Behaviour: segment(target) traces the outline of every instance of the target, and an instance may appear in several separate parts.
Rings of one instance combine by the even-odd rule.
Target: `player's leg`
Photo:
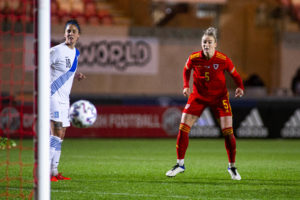
[[[62,176],[62,174],[58,172],[58,168],[60,160],[61,154],[61,148],[62,144],[66,129],[67,128],[63,127],[63,132],[61,136],[60,137],[61,140],[59,145],[57,145],[56,152],[55,151],[55,156],[53,158],[53,163],[52,170],[54,176],[55,174],[55,177],[59,180],[69,180],[72,178]]]
[[[198,116],[192,115],[185,113],[183,113],[182,116],[178,134],[177,137],[176,149],[177,155],[177,162],[175,166],[170,170],[166,173],[166,176],[171,177],[173,177],[180,173],[184,172],[185,169],[184,164],[184,159],[185,155],[189,142],[189,136],[190,128],[198,118]]]
[[[71,126],[70,125],[69,114],[69,103],[61,103],[60,105],[61,109],[62,119],[62,123],[63,129],[61,133],[60,132],[60,137],[61,141],[59,146],[57,146],[56,152],[56,156],[54,156],[53,163],[54,163],[53,167],[54,167],[55,172],[57,172],[57,174],[56,176],[58,180],[69,180],[72,178],[62,176],[62,174],[60,173],[58,173],[58,168],[60,160],[61,153],[61,149],[62,145],[65,135],[67,127]]]
[[[189,133],[192,126],[198,118],[198,116],[193,115],[185,113],[183,113],[180,125],[179,130],[177,137],[176,149],[177,155],[177,161],[181,166],[184,165],[184,159],[186,151],[188,147],[189,141]]]
[[[52,121],[52,119],[50,123],[51,127],[50,146],[50,156],[51,180],[53,181],[57,181],[56,175],[57,177],[58,173],[58,165],[60,157],[61,151],[61,147],[62,141],[61,137],[63,134],[64,129],[62,126],[62,122]]]
[[[56,148],[56,147],[60,141],[61,140],[60,137],[62,129],[62,122],[60,109],[58,101],[52,98],[50,98],[50,168],[52,168],[53,162],[53,158],[55,154]]]
[[[59,180],[68,180],[71,178],[63,177],[58,171],[58,167],[61,155],[61,149],[66,130],[66,127],[70,126],[70,124],[68,114],[69,104],[67,103],[62,103],[52,102],[53,107],[51,111],[51,133],[52,133],[50,137],[50,149],[51,155],[50,159],[51,165],[51,173],[52,177],[51,180],[55,177]]]
[[[237,171],[235,164],[236,150],[236,140],[233,132],[232,121],[232,114],[231,107],[229,101],[228,96],[227,96],[223,98],[221,102],[217,104],[217,106],[213,108],[213,112],[214,112],[217,118],[219,118],[221,130],[225,140],[225,147],[227,152],[229,163],[228,167],[228,171],[233,179],[236,180],[241,180],[241,178],[238,172]]]
[[[184,159],[186,151],[188,147],[189,141],[189,133],[192,126],[199,117],[204,109],[206,107],[202,104],[200,104],[192,97],[190,97],[188,102],[183,112],[180,125],[179,130],[177,137],[176,149],[177,155],[177,162],[175,166],[166,173],[166,176],[171,177],[173,177],[180,173],[184,172],[185,169],[184,164]]]
[[[232,117],[230,116],[220,117],[220,121],[223,137],[224,135],[225,142],[225,146],[227,153],[229,162],[228,167],[228,171],[231,176],[233,180],[241,180],[241,177],[238,172],[235,165],[236,149],[236,141],[235,137],[233,133],[232,122]]]

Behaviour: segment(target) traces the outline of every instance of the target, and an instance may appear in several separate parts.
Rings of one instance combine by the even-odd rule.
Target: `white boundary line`
[[[51,192],[55,192],[60,193],[62,192],[67,193],[71,193],[88,194],[95,194],[103,196],[111,195],[114,196],[128,196],[145,197],[153,197],[168,198],[185,199],[192,199],[194,198],[189,196],[173,195],[164,195],[152,194],[148,194],[130,193],[119,193],[101,192],[93,192],[77,191],[59,190],[52,189]]]

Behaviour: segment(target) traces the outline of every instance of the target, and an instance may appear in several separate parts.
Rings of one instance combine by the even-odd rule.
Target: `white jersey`
[[[50,76],[51,86],[51,99],[54,99],[60,102],[65,103],[69,102],[69,97],[71,90],[75,73],[77,68],[78,62],[79,52],[76,48],[72,49],[68,47],[65,43],[62,43],[56,46],[55,46],[50,49],[50,70],[51,78]]]

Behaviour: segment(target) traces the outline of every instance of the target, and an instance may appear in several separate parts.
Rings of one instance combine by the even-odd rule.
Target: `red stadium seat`
[[[101,20],[101,24],[106,25],[112,25],[113,23],[113,18],[108,10],[99,10],[97,14],[100,20]]]
[[[88,24],[93,25],[95,26],[100,25],[100,21],[98,17],[96,16],[90,16],[88,19]]]
[[[14,14],[19,14],[18,11],[19,13],[19,9],[21,5],[20,0],[10,0],[8,1],[7,1],[6,5],[9,13]]]
[[[72,18],[76,19],[78,21],[79,25],[83,25],[87,23],[86,17],[82,14],[77,14],[76,16],[73,12],[72,17]]]
[[[72,5],[72,15],[76,14],[75,13],[80,15],[84,13],[85,12],[84,9],[84,4],[83,0],[73,0]]]
[[[86,2],[85,9],[85,15],[88,17],[95,16],[96,14],[96,7],[94,3],[95,2],[88,2],[87,4]]]
[[[58,5],[56,1],[51,1],[51,15],[56,15],[58,11]]]
[[[59,15],[64,15],[68,14],[67,15],[71,14],[71,9],[72,9],[71,5],[71,1],[67,0],[57,0],[58,5],[59,9]]]

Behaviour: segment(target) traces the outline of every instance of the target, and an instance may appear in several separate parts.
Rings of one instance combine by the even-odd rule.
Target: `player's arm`
[[[50,66],[55,66],[56,63],[59,62],[59,59],[57,50],[55,48],[51,48],[50,51]]]
[[[240,75],[235,68],[232,63],[230,59],[228,59],[229,72],[231,76],[235,82],[237,86],[236,90],[235,91],[235,97],[242,97],[244,94],[244,87],[243,82]]]
[[[82,79],[86,79],[86,76],[80,72],[76,72],[75,74],[75,78],[79,81],[84,80]]]
[[[75,79],[77,79],[77,81],[80,81],[87,78],[83,73],[79,72],[76,71],[75,74]],[[78,51],[77,48],[76,51]]]
[[[189,84],[191,72],[191,68],[188,67],[189,60],[188,60],[184,68],[183,73],[183,80],[184,84],[183,95],[187,97],[191,94]]]

